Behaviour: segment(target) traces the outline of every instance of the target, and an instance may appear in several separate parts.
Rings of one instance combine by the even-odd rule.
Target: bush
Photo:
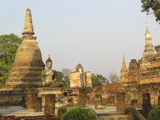
[[[89,109],[82,107],[75,107],[73,108],[72,108],[65,112],[63,116],[63,120],[97,120],[97,116],[95,112],[91,109]]]
[[[148,116],[149,120],[160,120],[160,106],[153,108],[149,113],[149,118]]]

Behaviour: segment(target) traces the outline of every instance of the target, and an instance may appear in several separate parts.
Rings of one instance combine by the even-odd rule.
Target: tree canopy
[[[111,72],[108,77],[109,78],[109,82],[112,83],[119,82],[120,81],[119,77],[116,73],[112,72]]]
[[[12,64],[15,58],[15,54],[17,50],[17,49],[21,42],[21,38],[14,34],[8,34],[6,35],[1,35],[0,38],[0,86],[4,85],[4,83],[7,78],[10,71],[12,67]]]
[[[99,86],[103,84],[108,84],[110,82],[106,79],[108,78],[106,78],[100,74],[95,74],[93,73],[91,77],[92,79],[92,86],[94,87]]]
[[[142,9],[142,12],[146,12],[147,14],[151,13],[152,10],[153,12],[153,13],[156,19],[156,21],[160,23],[160,0],[141,0],[142,6],[141,5]]]
[[[62,87],[67,88],[71,87],[70,86],[70,74],[71,70],[69,69],[62,69],[62,72],[58,71],[56,73],[56,81],[59,82],[63,82],[64,86]]]

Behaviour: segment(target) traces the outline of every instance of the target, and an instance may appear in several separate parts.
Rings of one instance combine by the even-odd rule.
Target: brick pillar
[[[34,100],[34,112],[42,112],[42,98],[40,97],[35,97]]]
[[[80,106],[85,107],[86,103],[86,92],[85,88],[79,88],[79,93],[78,102],[78,106]]]
[[[60,120],[62,120],[62,118],[63,114],[68,110],[64,107],[60,107],[58,110],[58,115]]]
[[[94,98],[95,109],[98,110],[98,109],[102,109],[102,98],[101,94],[96,94]]]
[[[34,90],[32,88],[28,88],[27,91],[27,109],[34,109],[34,96],[35,98]]]
[[[116,98],[117,96],[117,102],[116,106],[117,108],[117,112],[124,112],[125,110],[125,93],[123,92],[117,92]]]
[[[55,114],[55,95],[53,94],[48,94],[46,95],[45,96],[45,101],[44,114],[51,114],[49,115]]]

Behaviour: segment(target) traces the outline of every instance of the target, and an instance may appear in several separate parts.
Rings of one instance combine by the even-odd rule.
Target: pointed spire
[[[123,55],[122,65],[121,72],[127,71],[125,59],[124,54]]]
[[[143,57],[146,58],[148,58],[152,56],[153,54],[154,56],[154,51],[152,43],[152,40],[148,26],[147,24],[146,28],[145,37],[145,48],[143,53]]]
[[[30,36],[34,35],[34,31],[32,22],[32,18],[30,9],[28,9],[30,8],[26,9],[26,13],[25,20],[24,29],[22,35],[26,36]]]
[[[151,38],[150,33],[148,26],[148,23],[146,27],[145,37],[147,38]]]

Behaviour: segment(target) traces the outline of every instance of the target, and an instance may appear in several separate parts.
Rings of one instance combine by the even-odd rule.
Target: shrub
[[[63,120],[97,120],[97,116],[95,112],[91,109],[89,109],[82,107],[75,107],[73,108],[72,108],[65,112],[63,116]]]
[[[160,120],[160,106],[153,108],[149,113],[149,117],[148,115],[149,120]]]

